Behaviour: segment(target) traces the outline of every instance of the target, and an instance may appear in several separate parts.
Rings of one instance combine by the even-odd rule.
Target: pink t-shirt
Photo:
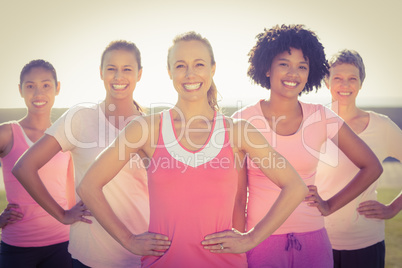
[[[21,247],[38,247],[51,245],[68,241],[69,239],[69,226],[59,222],[45,211],[42,207],[37,204],[14,176],[11,172],[15,163],[26,150],[33,144],[25,134],[20,125],[16,122],[11,122],[13,137],[13,146],[11,150],[5,157],[1,159],[6,195],[8,203],[14,203],[20,205],[20,211],[24,216],[21,220],[15,223],[7,225],[2,229],[1,237],[2,241],[9,245]],[[60,206],[67,210],[68,204],[66,196],[66,189],[67,175],[70,158],[70,153],[59,152],[45,165],[38,171],[39,176],[49,192]]]
[[[277,135],[263,115],[260,102],[246,107],[234,114],[232,118],[238,118],[245,119],[257,128],[263,135],[274,149],[287,159],[304,181],[306,185],[314,185],[317,166],[319,159],[321,146],[326,140],[334,137],[343,123],[343,120],[330,110],[321,105],[299,102],[301,106],[303,114],[303,120],[297,132],[291,135],[285,136]],[[247,211],[247,229],[249,230],[255,226],[266,214],[276,200],[280,193],[281,189],[267,178],[251,160],[247,159],[248,186],[249,192]],[[280,234],[306,232],[314,231],[324,227],[324,220],[317,208],[307,206],[306,202],[302,202],[288,218],[273,234]],[[284,165],[282,161],[274,162],[269,156],[261,163],[269,167],[280,167]],[[281,120],[281,117],[275,120]]]
[[[147,256],[143,257],[142,267],[247,267],[245,254],[214,254],[203,248],[201,243],[206,235],[232,228],[232,217],[237,187],[237,172],[234,166],[234,157],[225,126],[224,118],[221,114],[216,116],[210,136],[204,147],[195,152],[189,151],[178,142],[169,111],[164,111],[161,120],[161,127],[157,146],[148,168],[148,174],[151,212],[149,231],[167,235],[172,242],[170,247],[162,257]]]

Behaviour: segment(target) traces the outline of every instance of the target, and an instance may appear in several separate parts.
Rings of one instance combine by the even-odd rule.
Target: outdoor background
[[[248,65],[248,53],[255,42],[255,35],[277,24],[304,24],[316,33],[325,47],[327,57],[344,48],[357,50],[365,60],[367,76],[357,102],[365,106],[402,106],[402,93],[400,78],[402,32],[402,0],[337,0],[288,0],[284,1],[260,0],[205,0],[201,1],[179,0],[149,0],[145,1],[131,0],[66,0],[0,0],[0,108],[10,108],[25,107],[18,93],[19,74],[23,66],[32,59],[43,58],[54,64],[61,82],[61,92],[54,107],[69,107],[79,102],[96,102],[104,98],[104,88],[99,76],[100,56],[107,44],[114,39],[127,39],[137,44],[141,52],[144,67],[142,80],[137,86],[134,96],[143,106],[176,103],[176,94],[166,70],[167,51],[175,35],[191,30],[197,31],[209,39],[213,47],[217,64],[215,80],[219,92],[222,106],[233,106],[246,105],[268,96],[267,91],[250,83],[246,73]],[[324,87],[317,92],[303,96],[302,100],[327,104],[330,100],[328,90]]]
[[[125,39],[136,43],[142,54],[143,75],[135,90],[134,97],[143,107],[169,106],[174,104],[177,96],[166,70],[167,51],[174,36],[187,31],[193,30],[208,38],[213,47],[217,64],[217,69],[214,79],[220,94],[220,105],[228,116],[235,110],[269,96],[267,91],[251,83],[246,74],[248,65],[248,53],[255,42],[255,36],[266,28],[279,24],[304,24],[317,34],[324,46],[328,57],[344,48],[357,50],[364,59],[367,76],[358,98],[358,106],[386,114],[402,128],[402,90],[400,81],[402,57],[401,45],[402,41],[402,0],[337,0],[288,0],[284,1],[260,0],[237,0],[227,1],[211,0],[195,1],[183,0],[157,1],[117,0],[113,1],[97,0],[12,0],[0,0],[0,122],[21,118],[25,114],[24,103],[18,92],[19,74],[24,65],[35,58],[49,60],[56,68],[61,85],[61,93],[56,99],[53,121],[67,108],[79,103],[87,102],[96,103],[104,98],[105,90],[99,76],[100,55],[110,41],[118,39]],[[386,222],[387,267],[402,267],[402,212],[396,218]],[[381,188],[379,192],[380,201],[390,202],[402,188],[402,168],[399,162],[387,161],[384,165],[384,173],[380,179]],[[325,104],[330,104],[330,92],[323,86],[317,93],[313,92],[300,98],[304,101]],[[6,201],[0,176],[0,211],[4,208]]]

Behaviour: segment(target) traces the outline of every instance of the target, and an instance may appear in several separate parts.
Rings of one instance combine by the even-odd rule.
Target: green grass
[[[5,191],[4,190],[0,190],[0,212],[2,212],[5,208],[7,204]]]
[[[402,211],[397,216],[392,219],[386,221],[385,226],[386,257],[386,268],[393,268],[402,267],[402,256],[401,252],[402,236]],[[397,195],[401,189],[378,189],[378,200],[383,203],[388,203],[394,199]],[[5,191],[0,190],[0,211],[3,211],[7,204],[6,200]]]
[[[401,252],[402,242],[402,211],[393,218],[385,221],[385,233],[386,253],[385,268],[393,268],[402,267],[402,256]],[[386,204],[393,200],[397,196],[401,189],[378,189],[378,200],[382,203]]]

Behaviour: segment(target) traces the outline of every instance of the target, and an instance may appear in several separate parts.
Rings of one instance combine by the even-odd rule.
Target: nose
[[[45,92],[45,88],[42,86],[35,86],[35,90],[34,94],[35,96],[43,94]]]
[[[115,79],[117,79],[121,77],[122,77],[122,72],[120,70],[116,70],[115,75],[114,74]]]
[[[346,80],[348,79],[343,79],[341,82],[341,86],[345,88],[347,88],[349,84],[350,83]]]
[[[190,77],[194,75],[194,70],[192,69],[194,68],[188,67],[186,71],[186,77]]]
[[[299,75],[298,71],[300,70],[296,67],[297,68],[293,67],[289,67],[288,72],[289,75],[293,76],[297,76]]]

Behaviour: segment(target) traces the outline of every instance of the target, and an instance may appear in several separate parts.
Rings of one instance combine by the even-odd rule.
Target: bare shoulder
[[[161,121],[160,116],[159,114],[150,114],[152,115],[148,115],[138,116],[131,121],[128,125],[127,127],[132,131],[136,131],[140,130],[150,132],[154,130],[156,127],[159,131],[160,119]]]
[[[249,131],[249,122],[243,119],[229,118],[225,117],[226,123],[226,128],[229,134],[229,138],[231,143],[231,145],[235,153],[236,152],[241,151],[242,146],[241,146],[247,138],[246,139],[247,134]]]
[[[6,123],[0,124],[0,157],[3,157],[8,154],[12,147],[13,143],[13,136],[11,124],[8,122]]]
[[[238,118],[226,117],[225,118],[227,127],[228,126],[230,126],[243,128],[247,122],[246,120]]]
[[[10,122],[7,122],[0,124],[0,135],[6,134],[9,133],[7,134],[12,134],[11,122],[10,124]]]
[[[247,133],[247,131],[249,131],[255,129],[255,127],[248,121],[244,119],[230,118],[225,118],[227,127],[232,134],[235,135],[241,135]]]
[[[161,119],[160,118],[160,114],[152,114],[150,115],[138,116],[129,123],[125,129],[125,138],[128,142],[133,143],[146,150],[150,149],[152,144],[156,144],[157,140],[159,136],[159,128]],[[145,146],[146,148],[142,147]]]

